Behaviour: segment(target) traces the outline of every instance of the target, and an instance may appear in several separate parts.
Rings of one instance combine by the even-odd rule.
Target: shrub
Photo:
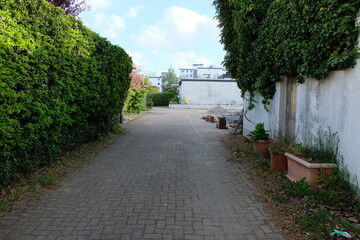
[[[110,131],[117,122],[130,84],[129,74],[132,69],[131,59],[123,49],[112,44],[87,28],[72,16],[64,15],[62,9],[58,8],[43,0],[14,0],[0,2],[0,125],[0,189],[25,174],[56,160],[63,151],[83,142],[96,138],[105,132]]]
[[[249,137],[252,141],[265,140],[269,140],[270,137],[268,133],[270,131],[265,130],[264,123],[259,123],[255,125],[255,129],[249,133]]]
[[[159,93],[151,94],[151,97],[153,102],[153,106],[168,106],[170,101],[174,96],[173,93],[170,93],[166,92],[164,93]]]
[[[127,103],[126,101],[125,107],[125,111],[128,113],[140,113],[140,111],[145,110],[146,104],[147,91],[144,89],[133,89],[128,97],[129,99]]]

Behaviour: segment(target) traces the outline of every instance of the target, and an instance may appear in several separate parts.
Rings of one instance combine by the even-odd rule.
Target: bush
[[[64,15],[63,10],[43,0],[14,0],[0,2],[0,107],[0,189],[23,175],[56,160],[63,151],[83,142],[95,139],[105,132],[110,131],[117,122],[130,84],[129,74],[132,69],[131,59],[122,48],[115,46],[87,28],[79,21],[71,16]]]
[[[170,101],[174,96],[173,93],[170,93],[166,92],[164,93],[159,93],[151,94],[151,97],[153,102],[153,106],[168,106]]]
[[[130,113],[140,113],[140,111],[145,110],[146,104],[147,91],[144,89],[133,89],[131,93],[130,94],[128,102],[126,102],[125,107],[125,112]]]

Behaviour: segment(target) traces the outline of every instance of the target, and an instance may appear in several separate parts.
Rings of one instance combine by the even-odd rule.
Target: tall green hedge
[[[101,134],[110,130],[118,120],[130,83],[129,73],[132,69],[132,60],[123,49],[112,44],[87,28],[79,21],[73,17],[64,15],[62,9],[53,6],[44,0],[2,0],[0,4],[0,188],[5,186],[22,175],[50,163],[58,158],[61,152],[82,142],[97,138]]]

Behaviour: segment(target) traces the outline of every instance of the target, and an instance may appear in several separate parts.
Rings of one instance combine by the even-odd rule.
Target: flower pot
[[[289,153],[285,153],[286,158],[287,156],[288,172],[287,177],[292,181],[298,181],[304,178],[305,178],[305,182],[311,183],[315,180],[318,179],[325,178],[333,174],[333,170],[338,167],[338,165],[333,163],[310,163],[294,155]]]
[[[288,170],[287,169],[287,159],[285,155],[285,153],[281,152],[275,152],[271,151],[271,157],[270,164],[271,168],[275,171],[279,171],[279,172]]]
[[[254,141],[253,143],[254,147],[254,151],[260,155],[264,158],[266,158],[267,157],[269,152],[268,151],[269,141],[267,140],[257,140],[259,141]]]

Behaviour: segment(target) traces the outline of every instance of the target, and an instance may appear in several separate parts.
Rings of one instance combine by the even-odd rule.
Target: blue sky
[[[192,63],[202,63],[206,65],[212,65],[220,67],[224,56],[223,46],[219,42],[219,30],[217,26],[217,20],[214,19],[215,11],[211,0],[97,0],[86,0],[91,7],[91,11],[86,11],[80,14],[81,19],[85,25],[102,36],[107,38],[111,42],[124,48],[132,57],[134,64],[141,65],[145,74],[156,75],[172,66],[178,75],[178,68],[192,67]]]

